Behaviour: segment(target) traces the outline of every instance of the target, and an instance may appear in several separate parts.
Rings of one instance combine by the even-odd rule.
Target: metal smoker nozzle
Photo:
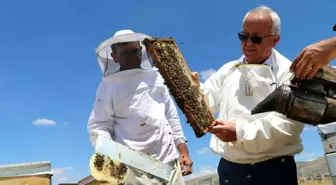
[[[281,94],[281,90],[282,89],[278,88],[274,91],[258,104],[251,112],[253,114],[263,113],[266,112],[275,111],[277,108],[277,102],[278,98]]]

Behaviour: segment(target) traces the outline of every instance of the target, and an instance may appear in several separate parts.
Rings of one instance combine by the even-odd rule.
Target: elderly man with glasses
[[[218,116],[217,124],[208,131],[213,134],[210,143],[210,147],[214,153],[221,156],[218,168],[219,179],[221,185],[298,185],[297,178],[296,164],[293,156],[303,151],[303,147],[300,135],[304,127],[303,123],[298,122],[288,119],[284,116],[275,112],[270,112],[251,115],[250,111],[261,101],[278,87],[284,83],[288,83],[292,74],[288,71],[291,64],[289,60],[274,49],[280,39],[280,18],[276,12],[266,6],[262,6],[254,9],[247,13],[242,24],[242,31],[238,34],[241,44],[243,55],[237,60],[232,61],[225,64],[200,87],[212,112],[214,113],[218,112]],[[197,73],[193,72],[192,75],[195,81],[199,82]]]

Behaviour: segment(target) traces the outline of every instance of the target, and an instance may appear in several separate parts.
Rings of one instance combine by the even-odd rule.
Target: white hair
[[[271,17],[271,30],[272,34],[279,35],[280,35],[281,21],[279,15],[272,9],[266,6],[262,5],[256,8],[255,8],[247,13],[244,18],[242,24],[243,27],[244,25],[244,23],[247,16],[251,13],[257,13],[258,16],[262,16],[266,13],[267,14]]]

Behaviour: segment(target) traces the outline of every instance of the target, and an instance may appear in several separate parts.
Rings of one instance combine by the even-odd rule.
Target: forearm
[[[186,143],[182,143],[178,145],[177,148],[180,154],[188,154],[189,153]]]
[[[332,48],[332,52],[331,57],[332,55],[332,60],[336,58],[336,37],[334,37],[327,40],[328,44],[329,42],[330,48]]]

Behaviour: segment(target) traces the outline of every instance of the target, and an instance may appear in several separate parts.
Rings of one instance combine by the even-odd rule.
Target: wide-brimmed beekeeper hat
[[[126,29],[128,30],[121,30],[116,32],[113,37],[109,38],[101,43],[96,49],[96,54],[99,65],[103,74],[103,76],[108,76],[115,73],[119,71],[120,67],[119,63],[115,62],[111,55],[112,51],[111,46],[113,44],[127,42],[139,41],[142,47],[142,55],[141,68],[144,69],[148,69],[153,67],[153,63],[151,57],[147,54],[146,49],[142,42],[145,38],[151,38],[151,37],[145,34],[141,33],[136,33],[131,30]]]

